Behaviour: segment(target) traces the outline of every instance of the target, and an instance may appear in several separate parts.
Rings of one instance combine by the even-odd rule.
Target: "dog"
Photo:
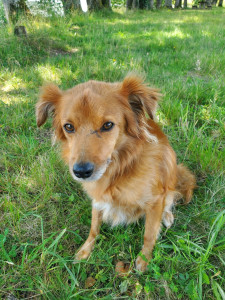
[[[144,243],[141,251],[136,260],[136,269],[144,272],[151,258],[152,253],[162,222],[168,227],[172,225],[174,218],[171,210],[176,201],[183,197],[186,203],[190,202],[196,184],[194,175],[183,165],[176,162],[176,155],[167,138],[155,120],[155,114],[160,94],[157,90],[149,87],[138,76],[128,75],[122,82],[110,83],[91,80],[77,85],[69,90],[63,91],[53,84],[44,86],[36,107],[36,118],[38,127],[45,123],[48,116],[53,112],[53,125],[57,139],[62,142],[62,156],[69,167],[69,171],[74,179],[82,184],[84,189],[92,200],[92,217],[90,233],[86,241],[76,255],[76,260],[87,259],[94,247],[96,237],[99,233],[102,221],[107,222],[114,226],[121,224],[127,224],[137,221],[140,217],[145,217]]]

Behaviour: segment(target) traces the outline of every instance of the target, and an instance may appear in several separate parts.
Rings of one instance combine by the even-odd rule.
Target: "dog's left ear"
[[[127,98],[130,106],[136,117],[136,118],[138,122],[141,117],[146,117],[146,112],[150,118],[154,120],[155,113],[157,106],[157,102],[159,98],[160,95],[156,89],[150,88],[146,85],[144,84],[142,79],[133,75],[131,75],[126,77],[122,83],[121,91],[120,91],[123,96]]]

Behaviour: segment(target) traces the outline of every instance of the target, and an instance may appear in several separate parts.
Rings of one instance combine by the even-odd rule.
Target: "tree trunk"
[[[81,4],[81,1],[77,0],[62,0],[63,7],[64,9],[65,14],[67,12],[65,11],[70,11],[74,9],[78,9],[80,5],[81,5],[82,8],[83,3]]]
[[[223,0],[219,0],[219,2],[218,6],[221,7],[223,6]]]
[[[138,9],[139,7],[139,0],[133,0],[132,7],[134,9]]]
[[[156,0],[156,8],[159,9],[160,8],[162,4],[162,0]]]
[[[10,21],[10,2],[6,0],[2,0],[4,8],[5,14],[6,19],[9,24]]]
[[[26,4],[26,0],[18,0],[20,1],[12,0],[3,0],[3,4],[5,12],[5,14],[7,21],[8,22],[12,21],[13,23],[17,21],[20,13],[28,13],[30,12]]]
[[[165,0],[165,6],[168,8],[172,8],[172,0]]]
[[[184,0],[184,7],[186,10],[187,6],[187,0]]]
[[[88,11],[88,5],[87,0],[80,0],[80,6],[82,10],[84,13]]]
[[[182,4],[182,0],[176,0],[175,3],[175,8],[180,8]]]
[[[133,7],[132,6],[133,0],[127,0],[126,5],[126,9],[129,10]]]
[[[149,9],[151,9],[152,10],[154,6],[154,0],[149,0]]]
[[[90,3],[90,9],[93,10],[101,10],[103,7],[102,1],[100,0],[91,0]]]

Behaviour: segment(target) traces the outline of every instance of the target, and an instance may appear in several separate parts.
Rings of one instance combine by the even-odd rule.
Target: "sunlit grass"
[[[0,32],[0,198],[0,295],[3,299],[12,294],[19,299],[33,297],[48,299],[205,299],[224,299],[225,248],[224,231],[225,218],[224,171],[224,153],[225,121],[224,96],[225,92],[224,79],[225,60],[224,51],[224,9],[214,9],[210,11],[178,11],[130,12],[126,14],[123,10],[85,15],[77,13],[65,18],[35,18],[21,19],[28,31],[28,39],[13,37],[13,26],[5,26]],[[163,229],[155,248],[152,261],[147,272],[141,275],[134,270],[126,277],[120,278],[115,275],[115,263],[120,260],[133,264],[143,242],[144,223],[111,229],[108,225],[103,225],[93,255],[85,262],[73,264],[74,253],[87,237],[90,226],[90,201],[77,183],[72,180],[67,168],[61,160],[59,147],[51,145],[51,121],[41,129],[37,129],[35,121],[35,106],[41,84],[51,81],[66,89],[90,79],[113,81],[121,80],[132,69],[143,76],[147,82],[161,90],[163,97],[158,110],[159,122],[168,136],[180,162],[184,163],[196,174],[198,187],[194,194],[193,201],[187,206],[178,206],[175,211],[175,225],[168,230]],[[85,288],[86,278],[92,276],[97,282],[89,289]]]
[[[11,74],[10,78],[4,80],[2,87],[1,85],[1,90],[4,92],[9,92],[15,90],[23,89],[26,88],[26,85],[21,78],[14,76]]]
[[[48,64],[44,66],[43,65],[39,66],[38,67],[37,69],[39,74],[43,81],[53,81],[57,83],[58,84],[62,83],[61,82],[60,78],[61,78],[63,74],[63,70],[59,69],[60,68],[56,68],[53,66]]]

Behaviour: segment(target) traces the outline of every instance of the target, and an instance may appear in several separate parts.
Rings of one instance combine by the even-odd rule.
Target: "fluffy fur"
[[[144,84],[141,79],[135,76],[127,76],[122,83],[111,83],[92,81],[80,84],[71,89],[64,91],[53,85],[44,86],[39,101],[36,106],[37,126],[44,124],[50,112],[53,112],[53,124],[56,136],[62,143],[62,155],[68,166],[73,178],[81,182],[84,188],[92,200],[92,222],[89,237],[76,255],[76,259],[83,259],[89,256],[94,246],[95,239],[99,231],[102,220],[108,222],[114,226],[121,223],[127,224],[136,221],[141,217],[145,216],[145,223],[144,244],[141,251],[142,257],[138,256],[136,263],[136,269],[144,271],[151,256],[152,251],[159,232],[162,220],[167,227],[172,225],[174,219],[171,209],[177,199],[184,197],[186,202],[190,202],[195,184],[195,179],[192,173],[183,165],[177,165],[175,153],[171,147],[166,136],[154,120],[155,113],[159,96],[157,90],[150,88]],[[78,178],[73,169],[75,164],[91,162],[94,167],[93,174],[87,178]],[[64,127],[66,123],[73,126],[74,131],[67,133]],[[103,130],[103,125],[110,121],[113,125],[110,130]]]

